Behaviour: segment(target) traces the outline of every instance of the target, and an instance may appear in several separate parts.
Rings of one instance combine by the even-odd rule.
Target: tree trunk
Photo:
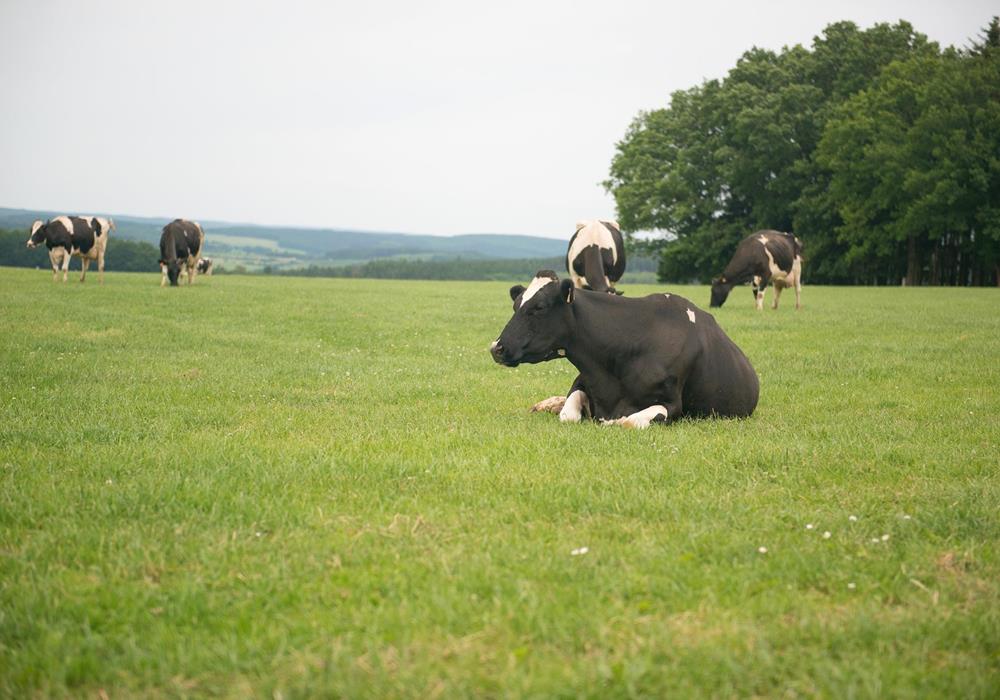
[[[916,237],[912,236],[908,239],[907,270],[905,281],[905,286],[919,286],[921,282],[921,272],[919,256],[917,249]]]

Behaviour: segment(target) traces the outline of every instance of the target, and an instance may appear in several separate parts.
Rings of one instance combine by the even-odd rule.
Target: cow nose
[[[499,341],[494,341],[490,346],[490,352],[494,360],[498,363],[502,363],[502,357],[504,349],[502,345]]]

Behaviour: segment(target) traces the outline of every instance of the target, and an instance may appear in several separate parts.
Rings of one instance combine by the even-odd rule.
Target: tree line
[[[858,284],[1000,285],[1000,22],[997,17],[967,49],[941,48],[906,22],[878,24],[864,31],[850,21],[828,25],[808,49],[798,45],[776,52],[755,48],[746,52],[724,78],[673,93],[668,107],[638,114],[617,147],[605,186],[616,200],[619,221],[628,232],[660,232],[650,239],[629,235],[629,246],[659,258],[658,277],[664,281],[705,281],[722,270],[740,239],[760,228],[794,232],[804,243],[805,275],[811,282]]]

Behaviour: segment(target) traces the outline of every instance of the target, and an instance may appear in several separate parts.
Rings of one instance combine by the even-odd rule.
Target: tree
[[[666,235],[641,245],[629,236],[630,247],[645,247],[661,256],[660,277],[665,280],[706,279],[722,268],[739,239],[760,227],[795,231],[806,243],[806,256],[816,256],[821,264],[809,267],[811,278],[832,281],[857,281],[860,272],[844,262],[845,251],[834,232],[840,224],[838,207],[827,196],[831,172],[815,159],[816,148],[831,114],[842,101],[869,84],[891,61],[913,55],[937,55],[939,49],[905,21],[894,25],[880,24],[862,32],[851,22],[830,25],[814,40],[812,52],[798,45],[777,53],[756,48],[745,53],[723,81],[707,81],[698,87],[672,94],[669,108],[639,114],[618,146],[605,186],[616,198],[619,220],[626,232],[656,230]]]

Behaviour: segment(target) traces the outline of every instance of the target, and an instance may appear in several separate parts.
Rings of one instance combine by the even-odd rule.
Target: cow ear
[[[575,288],[572,279],[563,279],[560,283],[560,297],[567,303],[572,303]]]
[[[509,289],[510,296],[512,301],[517,299],[525,290],[525,287],[522,285],[514,285]]]

